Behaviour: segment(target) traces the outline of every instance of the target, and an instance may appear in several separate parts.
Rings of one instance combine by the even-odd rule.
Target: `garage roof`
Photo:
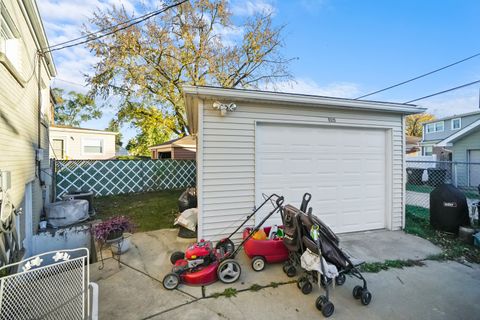
[[[426,111],[426,109],[412,104],[406,104],[386,102],[359,100],[302,94],[254,90],[225,88],[205,86],[183,86],[186,105],[187,119],[191,133],[196,133],[197,114],[197,110],[194,106],[197,99],[227,99],[231,102],[244,101],[254,101],[263,103],[267,103],[297,106],[301,105],[305,106],[338,108],[345,109],[352,109],[366,111],[375,111],[405,114],[406,115],[420,113]]]

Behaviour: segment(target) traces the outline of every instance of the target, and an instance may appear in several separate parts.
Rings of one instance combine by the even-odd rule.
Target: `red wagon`
[[[257,240],[251,237],[244,243],[244,250],[247,256],[252,259],[251,265],[254,271],[262,271],[265,267],[265,263],[277,263],[287,261],[289,256],[288,251],[283,242],[282,238],[269,239],[263,240]],[[243,232],[243,239],[247,239],[251,234],[253,228],[246,228]],[[267,235],[270,233],[271,227],[265,227],[264,230]]]

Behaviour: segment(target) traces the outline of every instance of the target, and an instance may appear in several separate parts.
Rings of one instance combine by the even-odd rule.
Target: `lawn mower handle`
[[[251,217],[257,213],[268,201],[274,197],[277,198],[275,202],[276,206],[265,216],[259,224],[252,229],[250,233],[239,245],[232,254],[231,257],[235,257],[238,251],[242,248],[244,243],[252,237],[254,233],[258,231],[263,224],[275,213],[281,209],[281,206],[284,202],[284,197],[276,194],[271,194],[262,204],[249,215],[246,219],[233,233],[228,236],[228,239],[232,237],[239,229],[245,225],[247,221],[249,221]]]

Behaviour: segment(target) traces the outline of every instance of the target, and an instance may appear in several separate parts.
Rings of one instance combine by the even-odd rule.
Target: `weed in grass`
[[[254,284],[248,289],[255,292],[260,290],[264,287],[263,286],[256,284]]]
[[[270,285],[272,288],[277,288],[278,287],[280,283],[276,282],[271,282]]]
[[[237,289],[233,288],[226,288],[223,293],[224,296],[228,298],[232,297],[236,297],[237,291]]]
[[[364,272],[377,273],[383,270],[387,270],[391,268],[399,268],[401,269],[405,267],[419,266],[423,266],[425,264],[421,261],[417,260],[412,260],[408,259],[410,260],[387,260],[383,262],[365,263],[360,266],[361,271]]]

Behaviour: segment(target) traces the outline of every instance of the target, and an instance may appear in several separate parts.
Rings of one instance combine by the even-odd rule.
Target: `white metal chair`
[[[97,284],[89,282],[89,251],[85,248],[54,251],[41,254],[32,257],[0,268],[0,320],[21,319],[98,319],[98,288]],[[2,277],[5,273],[9,274]]]

